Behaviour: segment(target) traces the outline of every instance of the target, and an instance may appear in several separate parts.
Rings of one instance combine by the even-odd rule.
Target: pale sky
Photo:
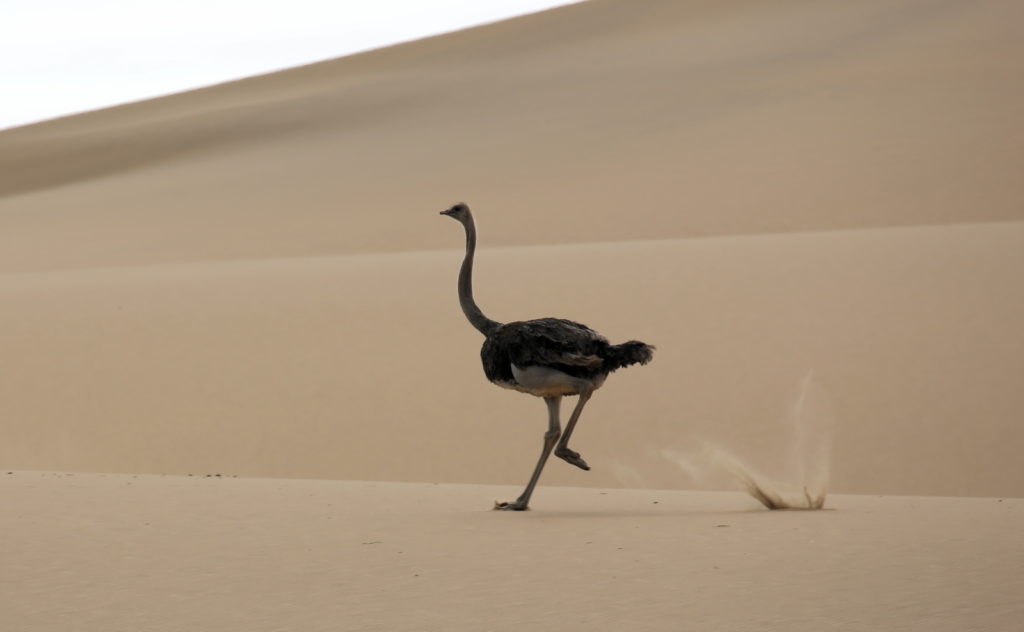
[[[334,57],[572,3],[579,0],[13,0],[0,0],[0,129],[69,114],[147,98]]]

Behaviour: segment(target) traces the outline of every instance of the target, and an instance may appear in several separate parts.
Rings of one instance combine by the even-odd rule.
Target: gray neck
[[[501,324],[484,316],[474,299],[472,288],[472,274],[476,244],[476,231],[473,219],[470,214],[464,223],[466,234],[466,253],[460,271],[458,281],[458,289],[460,304],[465,315],[472,325],[485,336],[491,335]]]

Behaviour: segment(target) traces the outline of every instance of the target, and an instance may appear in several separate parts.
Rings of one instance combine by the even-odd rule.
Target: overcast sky
[[[0,129],[54,117],[170,93],[370,49],[567,4],[575,0],[27,0],[0,0]]]

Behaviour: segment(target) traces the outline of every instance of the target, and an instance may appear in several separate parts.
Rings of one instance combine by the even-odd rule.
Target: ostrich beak
[[[442,215],[449,216],[452,214],[453,210],[454,209],[446,209],[448,210],[441,211],[440,214]]]

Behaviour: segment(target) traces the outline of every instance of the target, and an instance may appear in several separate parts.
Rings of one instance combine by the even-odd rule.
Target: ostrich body
[[[466,233],[466,251],[458,279],[458,290],[461,307],[469,322],[486,337],[480,354],[486,377],[495,385],[544,398],[548,409],[548,429],[545,433],[542,452],[525,490],[514,502],[496,503],[495,510],[525,510],[545,464],[552,451],[560,458],[584,470],[591,469],[578,453],[568,448],[568,443],[585,405],[595,391],[602,386],[609,373],[632,364],[645,364],[651,360],[654,347],[636,340],[613,346],[602,335],[582,324],[564,319],[546,318],[502,324],[485,317],[472,296],[472,273],[476,242],[476,230],[472,215],[467,205],[460,203],[441,213],[462,222]],[[560,425],[559,412],[562,396],[578,395],[578,401],[563,432]]]

